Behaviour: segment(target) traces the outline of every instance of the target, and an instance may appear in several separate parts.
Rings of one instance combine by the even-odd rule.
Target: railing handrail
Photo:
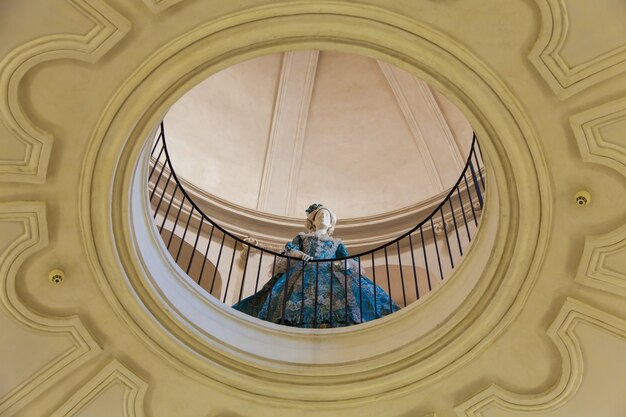
[[[160,131],[150,156],[150,168],[147,185],[154,219],[159,218],[157,229],[174,261],[201,287],[224,303],[233,303],[234,308],[258,318],[281,324],[309,327],[341,326],[360,323],[382,317],[417,300],[437,288],[437,281],[443,281],[458,265],[472,241],[472,234],[477,231],[484,201],[484,161],[474,133],[467,160],[457,181],[444,195],[434,209],[430,206],[423,211],[430,213],[414,226],[372,249],[352,255],[329,258],[323,257],[347,253],[340,241],[333,239],[332,246],[325,246],[319,258],[308,261],[262,244],[248,237],[240,237],[208,216],[192,198],[174,170],[167,145],[164,125],[161,121]],[[294,242],[300,250],[308,251],[309,239],[299,239]],[[261,281],[262,266],[271,267],[271,279]],[[322,295],[318,294],[319,282],[329,286]],[[371,280],[365,275],[366,267],[371,267]],[[306,321],[304,317],[305,304],[309,306]],[[318,318],[318,305],[325,307]],[[369,295],[362,293],[362,284],[366,287]],[[348,309],[349,286],[352,299]],[[223,288],[222,276],[227,277]],[[152,181],[158,167],[158,176]],[[234,264],[238,252],[239,262]],[[153,157],[160,144],[158,155]],[[272,297],[278,297],[272,305]],[[287,310],[287,298],[291,304]]]
[[[329,259],[312,259],[306,262],[317,262],[340,261],[366,256],[389,247],[393,245],[412,234],[422,227],[434,217],[450,199],[452,195],[458,187],[462,180],[466,180],[467,171],[472,167],[472,157],[475,156],[475,145],[483,156],[474,131],[470,148],[470,152],[460,176],[447,194],[431,213],[414,227],[388,242],[363,252],[348,256]],[[224,234],[244,246],[247,246],[269,254],[283,258],[288,258],[297,262],[303,261],[299,258],[265,248],[246,241],[225,229],[207,215],[202,210],[189,195],[183,186],[176,173],[171,162],[165,134],[164,122],[160,121],[161,131],[160,136],[162,140],[163,149],[165,153],[165,159],[170,170],[172,176],[179,189],[183,194],[183,199],[187,199],[195,210],[200,214],[202,219],[210,224]]]

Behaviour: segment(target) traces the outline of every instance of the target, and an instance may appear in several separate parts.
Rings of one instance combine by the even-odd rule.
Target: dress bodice
[[[285,249],[288,251],[293,250],[299,250],[316,259],[331,259],[337,257],[344,257],[349,255],[341,240],[333,238],[327,235],[318,235],[314,233],[299,233],[293,240],[285,245]]]

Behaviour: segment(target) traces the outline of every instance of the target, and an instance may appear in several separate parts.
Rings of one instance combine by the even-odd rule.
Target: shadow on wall
[[[221,300],[222,282],[221,275],[216,269],[214,264],[205,258],[204,254],[197,250],[194,250],[191,244],[182,241],[180,237],[175,234],[172,236],[172,232],[164,228],[161,233],[161,237],[167,246],[169,252],[178,265],[182,268],[186,265],[188,269],[187,276],[199,277],[196,282],[206,291],[215,297]]]

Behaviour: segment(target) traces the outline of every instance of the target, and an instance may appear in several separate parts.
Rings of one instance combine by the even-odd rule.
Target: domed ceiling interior
[[[362,56],[330,51],[307,50],[267,55],[243,62],[214,74],[185,94],[168,112],[164,122],[172,162],[178,175],[192,185],[196,192],[250,209],[280,216],[302,218],[309,203],[321,202],[334,209],[340,219],[379,215],[419,204],[449,189],[459,177],[471,143],[472,127],[459,109],[427,83],[392,65]]]

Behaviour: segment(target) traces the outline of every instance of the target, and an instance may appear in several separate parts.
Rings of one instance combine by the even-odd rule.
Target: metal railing
[[[393,311],[423,297],[438,287],[459,264],[476,234],[484,202],[485,188],[484,163],[475,134],[464,168],[455,184],[434,210],[411,229],[385,244],[358,254],[330,259],[313,259],[306,262],[223,228],[203,212],[186,191],[172,166],[167,147],[163,123],[162,122],[151,153],[148,180],[148,194],[156,226],[168,251],[183,271],[210,294],[227,304],[234,304],[257,292],[266,281],[283,270],[288,282],[295,265],[301,267],[300,271],[315,271],[315,294],[305,296],[305,283],[300,284],[302,317],[306,304],[314,308],[314,320],[306,322],[285,318],[287,295],[287,284],[281,301],[283,305],[278,323],[304,327],[335,327],[364,321],[361,288],[362,279],[368,278],[374,282],[374,301],[380,288],[389,295],[389,306],[381,306],[374,302],[374,319]],[[318,297],[322,298],[317,289],[320,271],[330,271],[330,277],[344,275],[343,281],[330,279],[330,322],[317,322]],[[348,319],[348,273],[357,269],[359,299],[351,300],[361,304],[360,317]],[[332,298],[342,289],[332,285],[344,286],[344,305],[341,309]]]

